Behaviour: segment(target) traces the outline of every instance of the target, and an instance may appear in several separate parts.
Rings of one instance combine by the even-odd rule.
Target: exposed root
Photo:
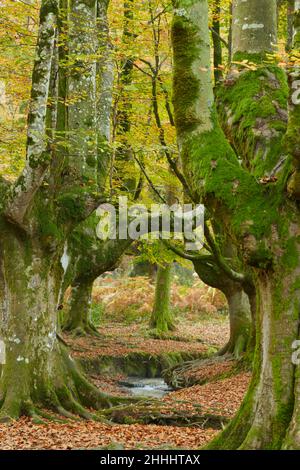
[[[221,367],[220,373],[216,375],[207,374],[206,370],[211,366],[224,364],[228,364],[228,373],[231,373],[234,367],[237,363],[232,355],[224,355],[222,356],[214,356],[209,358],[197,360],[187,361],[180,365],[168,369],[163,372],[164,378],[168,385],[175,389],[178,389],[191,386],[197,384],[203,384],[213,378],[214,380],[221,376],[224,376],[225,370]],[[202,368],[205,373],[201,375]]]
[[[62,327],[62,330],[67,333],[71,334],[72,336],[77,337],[92,336],[100,338],[101,336],[96,327],[90,322],[86,323],[83,323],[75,325],[71,323],[69,323]]]
[[[217,356],[222,356],[230,354],[234,356],[236,360],[237,359],[240,359],[243,354],[247,351],[247,342],[248,338],[244,335],[242,334],[237,337],[235,341],[234,341],[230,339],[226,345],[217,352]]]
[[[149,330],[148,335],[150,338],[157,339],[168,340],[172,339],[173,341],[172,332],[173,330],[162,331],[155,328]]]
[[[45,408],[48,410],[58,413],[65,418],[75,420],[81,419],[106,421],[102,411],[120,405],[128,405],[128,403],[136,403],[142,400],[137,397],[124,397],[112,396],[101,391],[94,385],[90,382],[81,370],[79,365],[71,358],[67,349],[59,344],[56,353],[55,367],[50,377],[39,376],[39,383],[32,384],[29,380],[25,385],[20,388],[16,386],[15,382],[10,383],[4,373],[0,382],[0,387],[2,399],[0,397],[0,422],[4,422],[8,423],[18,418],[22,415],[29,416],[39,423],[43,422],[43,418],[47,419],[46,413],[41,413],[41,409]]]
[[[110,418],[111,421],[121,424],[132,424],[136,423],[141,424],[151,424],[177,426],[196,426],[206,428],[222,429],[228,421],[227,417],[205,413],[203,414],[199,413],[198,406],[195,412],[187,411],[183,408],[182,410],[171,410],[167,411],[162,407],[160,402],[156,400],[146,400],[138,404],[133,404],[126,406],[115,407],[104,411],[105,416]]]

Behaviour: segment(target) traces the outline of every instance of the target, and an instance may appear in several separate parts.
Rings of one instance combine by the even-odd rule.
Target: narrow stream
[[[128,377],[125,381],[121,381],[120,384],[123,388],[130,392],[133,395],[145,396],[146,397],[160,398],[173,390],[166,384],[163,378],[146,378],[132,377]]]

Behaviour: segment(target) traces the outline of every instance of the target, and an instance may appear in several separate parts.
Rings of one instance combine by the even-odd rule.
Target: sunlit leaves
[[[35,50],[37,27],[37,21],[39,10],[39,1],[29,0],[25,1],[11,0],[6,0],[0,4],[0,128],[0,173],[10,178],[14,178],[22,168],[25,156],[26,130],[26,119],[31,83],[31,74]]]

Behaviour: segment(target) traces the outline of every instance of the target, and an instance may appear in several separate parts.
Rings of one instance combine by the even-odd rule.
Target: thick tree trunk
[[[299,214],[296,206],[281,203],[280,213],[283,218],[272,225],[272,237],[268,238],[269,228],[265,229],[263,235],[269,258],[261,262],[258,257],[260,240],[255,237],[245,236],[244,251],[251,263],[257,266],[256,277],[256,286],[258,294],[257,335],[257,348],[254,363],[254,375],[247,395],[237,416],[220,437],[215,440],[211,446],[217,448],[264,449],[278,449],[282,448],[299,449],[299,437],[298,366],[293,365],[292,356],[293,352],[292,345],[299,335],[299,314],[300,302],[299,279],[299,247],[297,235],[299,231]],[[287,151],[296,159],[298,136],[295,125],[298,107],[293,105],[289,113],[288,131],[285,137]],[[262,162],[264,158],[253,160],[260,145],[266,156],[269,146],[271,155],[276,157],[273,164],[277,170],[281,168],[280,154],[276,156],[274,144],[267,136],[262,134],[261,144],[253,146],[251,155],[254,165]],[[288,182],[288,190],[292,198],[298,198],[298,184],[295,179],[296,171]],[[283,130],[286,130],[284,108],[278,109]],[[252,21],[259,18],[260,12],[253,10],[250,17]],[[249,50],[255,46],[255,39],[248,37]],[[267,116],[265,128],[272,125],[272,119]],[[241,119],[250,119],[246,108]],[[244,135],[243,140],[244,149],[250,139]],[[267,87],[273,82],[271,75]],[[267,43],[268,37],[265,30],[265,40]],[[283,86],[277,88],[284,89],[284,82],[281,78]],[[279,146],[279,152],[284,153],[283,149]],[[258,48],[255,52],[259,53],[263,50]],[[281,73],[275,69],[279,78]],[[267,211],[267,200],[264,204]],[[272,6],[271,0],[267,2]]]
[[[263,0],[247,1],[233,0],[233,29],[232,33],[233,39],[233,57],[236,53],[259,54],[263,54],[267,52],[274,52],[277,41],[277,4],[276,0]]]
[[[290,134],[299,105],[295,104],[287,116],[288,92],[286,74],[275,65],[267,67],[263,60],[265,53],[273,49],[276,39],[276,0],[234,1],[233,40],[235,59],[241,56],[257,63],[255,72],[243,69],[235,70],[222,92],[224,97],[223,103],[228,119],[234,144],[241,138],[242,146],[235,146],[242,161],[238,168],[230,154],[222,150],[226,147],[224,136],[212,114],[206,121],[205,116],[212,108],[210,99],[212,87],[204,70],[209,70],[209,42],[202,39],[208,36],[207,3],[200,0],[185,10],[184,20],[175,18],[175,35],[173,39],[175,63],[174,91],[175,97],[174,104],[177,117],[176,123],[187,175],[193,183],[197,181],[200,194],[219,222],[223,221],[233,239],[240,247],[245,263],[253,267],[257,297],[257,336],[253,375],[249,390],[237,415],[221,435],[214,440],[209,447],[219,449],[278,449],[283,448],[298,449],[300,432],[299,405],[299,364],[293,364],[293,346],[299,337],[300,292],[299,241],[300,226],[298,201],[300,193],[290,191],[290,197],[287,201],[287,179],[293,168],[289,161],[285,164],[286,149],[281,144],[287,127]],[[196,97],[183,106],[183,96],[177,82],[184,70],[189,72],[189,78],[196,88]],[[299,159],[298,141],[295,134],[289,142],[288,154],[295,159]],[[230,109],[226,88],[238,108]],[[253,107],[253,103],[259,96],[262,100],[263,108]],[[280,124],[272,136],[272,122],[276,119]],[[203,60],[201,70],[196,73],[199,54]],[[179,108],[183,109],[185,121],[183,128]],[[197,14],[201,21],[195,22],[194,8],[198,9]],[[192,52],[187,50],[194,37],[194,42],[191,48]],[[250,116],[253,108],[259,113]],[[202,99],[202,108],[196,107]],[[181,34],[177,36],[181,22]],[[220,187],[224,188],[223,193],[218,192]],[[274,90],[279,93],[275,99]],[[199,140],[195,142],[197,132]]]
[[[233,354],[238,360],[246,350],[250,340],[251,322],[251,310],[248,297],[243,290],[242,287],[236,284],[235,289],[228,292],[226,296],[228,304],[229,310],[230,338],[227,344],[220,350],[218,354],[221,355],[228,353]]]
[[[25,414],[32,416],[45,415],[41,408],[51,408],[68,417],[81,416],[89,419],[94,415],[84,407],[99,409],[126,401],[126,399],[107,396],[90,383],[70,355],[57,334],[57,312],[63,278],[71,258],[63,250],[67,238],[74,226],[85,219],[99,201],[99,194],[96,190],[97,176],[97,134],[96,89],[97,79],[95,54],[96,46],[96,0],[73,0],[69,3],[72,22],[57,20],[57,0],[43,0],[41,4],[39,36],[33,73],[31,104],[28,125],[27,162],[24,172],[12,189],[7,200],[1,197],[4,215],[0,215],[0,355],[2,367],[0,381],[0,419],[5,420]],[[67,135],[73,147],[70,153],[47,149],[45,135],[46,110],[49,93],[57,33],[58,26],[59,43],[65,48],[67,39],[70,54],[74,54],[76,66],[69,59],[68,81],[64,65],[59,61],[59,96],[77,98],[68,105],[69,116],[60,99],[58,109],[57,130],[63,135]],[[62,22],[67,29],[60,37]]]
[[[252,298],[253,305],[250,304],[250,298],[245,292],[241,284],[230,279],[220,270],[216,264],[199,262],[194,261],[195,270],[202,281],[212,287],[221,290],[227,299],[229,311],[230,337],[228,342],[217,354],[222,355],[228,353],[234,354],[236,358],[240,358],[241,355],[248,350],[249,354],[254,348],[253,341],[250,340],[254,329],[251,325],[253,320],[253,313],[252,309],[256,307],[254,300]]]
[[[150,327],[154,329],[159,333],[165,333],[173,329],[174,329],[174,321],[170,304],[170,292],[172,277],[172,264],[168,264],[164,266],[158,266],[156,277],[155,296],[154,305],[150,321]]]
[[[289,273],[279,268],[277,272],[268,271],[260,272],[257,277],[257,288],[259,295],[257,326],[259,332],[257,340],[257,349],[254,364],[254,373],[250,387],[238,414],[228,427],[209,447],[220,449],[224,448],[232,449],[236,448],[247,449],[278,449],[282,447],[296,449],[300,449],[299,434],[299,417],[298,372],[295,373],[295,366],[292,360],[293,351],[292,346],[293,342],[298,336],[299,325],[300,291],[298,284],[300,271],[298,267]]]
[[[81,336],[86,334],[97,335],[98,333],[96,327],[92,324],[91,314],[92,292],[94,279],[76,279],[71,287],[71,292],[69,302],[69,307],[65,324],[62,329],[65,331],[69,331],[78,336]]]
[[[277,449],[281,447],[287,432],[287,427],[290,421],[294,404],[294,376],[295,368],[292,362],[292,343],[298,335],[299,321],[300,295],[299,289],[291,291],[291,287],[299,277],[299,268],[283,279],[282,273],[260,273],[258,279],[258,289],[260,296],[259,316],[258,320],[260,324],[260,336],[259,351],[256,358],[256,365],[259,369],[259,377],[252,408],[251,426],[247,435],[240,447],[247,449],[263,449],[272,448]]]
[[[40,394],[47,394],[47,384],[57,365],[59,347],[56,337],[56,306],[58,287],[50,256],[41,251],[39,246],[29,240],[22,240],[22,234],[8,229],[4,238],[2,229],[1,252],[1,310],[2,314],[1,325],[1,336],[5,350],[5,361],[2,372],[0,385],[2,409],[0,413],[3,417],[7,415],[16,418],[37,398],[41,398]]]
[[[70,260],[67,267],[66,267],[62,284],[60,296],[60,305],[64,305],[64,298],[67,288],[71,286],[71,296],[68,304],[66,321],[63,322],[62,329],[76,334],[83,335],[83,334],[98,335],[97,329],[93,325],[90,318],[91,300],[92,286],[94,281],[105,272],[116,269],[126,249],[132,244],[132,240],[109,240],[104,241],[97,238],[97,220],[92,216],[72,232],[65,250],[65,258]]]
[[[2,223],[1,228],[0,256],[1,260],[0,283],[1,320],[0,340],[2,356],[2,369],[0,383],[0,418],[4,421],[17,418],[22,414],[33,416],[44,415],[41,407],[51,409],[69,417],[77,415],[90,419],[93,415],[83,407],[101,409],[123,400],[116,398],[111,398],[89,383],[57,336],[57,310],[62,271],[56,254],[46,248],[37,240],[29,238],[15,228]]]

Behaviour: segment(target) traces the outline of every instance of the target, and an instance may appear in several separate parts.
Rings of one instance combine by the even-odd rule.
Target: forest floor
[[[98,448],[105,447],[131,449],[166,449],[175,448],[196,449],[208,442],[219,430],[201,423],[183,426],[148,424],[114,424],[110,425],[88,421],[57,423],[38,425],[28,418],[22,418],[9,426],[0,424],[0,449],[59,449]],[[227,321],[221,320],[217,326],[215,321],[206,320],[195,324],[185,324],[180,333],[181,337],[187,336],[187,341],[150,339],[142,337],[140,326],[107,325],[99,329],[102,338],[93,339],[89,338],[67,339],[72,344],[74,356],[93,356],[124,354],[134,351],[150,352],[154,354],[169,351],[177,352],[190,351],[203,352],[206,347],[204,344],[222,345],[227,335]],[[177,413],[192,416],[211,414],[230,419],[238,408],[248,387],[250,376],[248,372],[232,373],[236,362],[229,360],[196,368],[191,373],[206,383],[199,385],[195,385],[169,393],[159,400],[160,415],[166,417]],[[117,383],[125,378],[123,373],[105,374],[91,375],[95,383],[103,390],[116,395],[131,395]],[[151,403],[145,411],[152,415]],[[201,342],[194,338],[201,338]]]
[[[211,440],[234,415],[241,403],[249,384],[251,374],[236,367],[236,362],[230,357],[218,360],[205,359],[225,344],[228,338],[228,317],[216,311],[201,315],[189,312],[177,317],[176,330],[162,339],[157,339],[149,332],[147,315],[139,319],[135,318],[130,321],[104,319],[99,330],[99,337],[83,337],[75,338],[69,335],[64,336],[72,351],[72,355],[82,362],[96,386],[112,395],[131,396],[132,392],[122,385],[137,367],[146,377],[149,373],[159,375],[161,362],[187,355],[191,361],[188,370],[176,368],[185,387],[170,391],[158,399],[150,399],[123,412],[121,408],[111,415],[114,421],[113,425],[90,421],[48,422],[44,424],[37,424],[29,418],[23,418],[8,425],[0,424],[0,449],[97,449],[101,448],[122,449],[197,449]],[[148,363],[152,363],[152,368],[148,368]]]

